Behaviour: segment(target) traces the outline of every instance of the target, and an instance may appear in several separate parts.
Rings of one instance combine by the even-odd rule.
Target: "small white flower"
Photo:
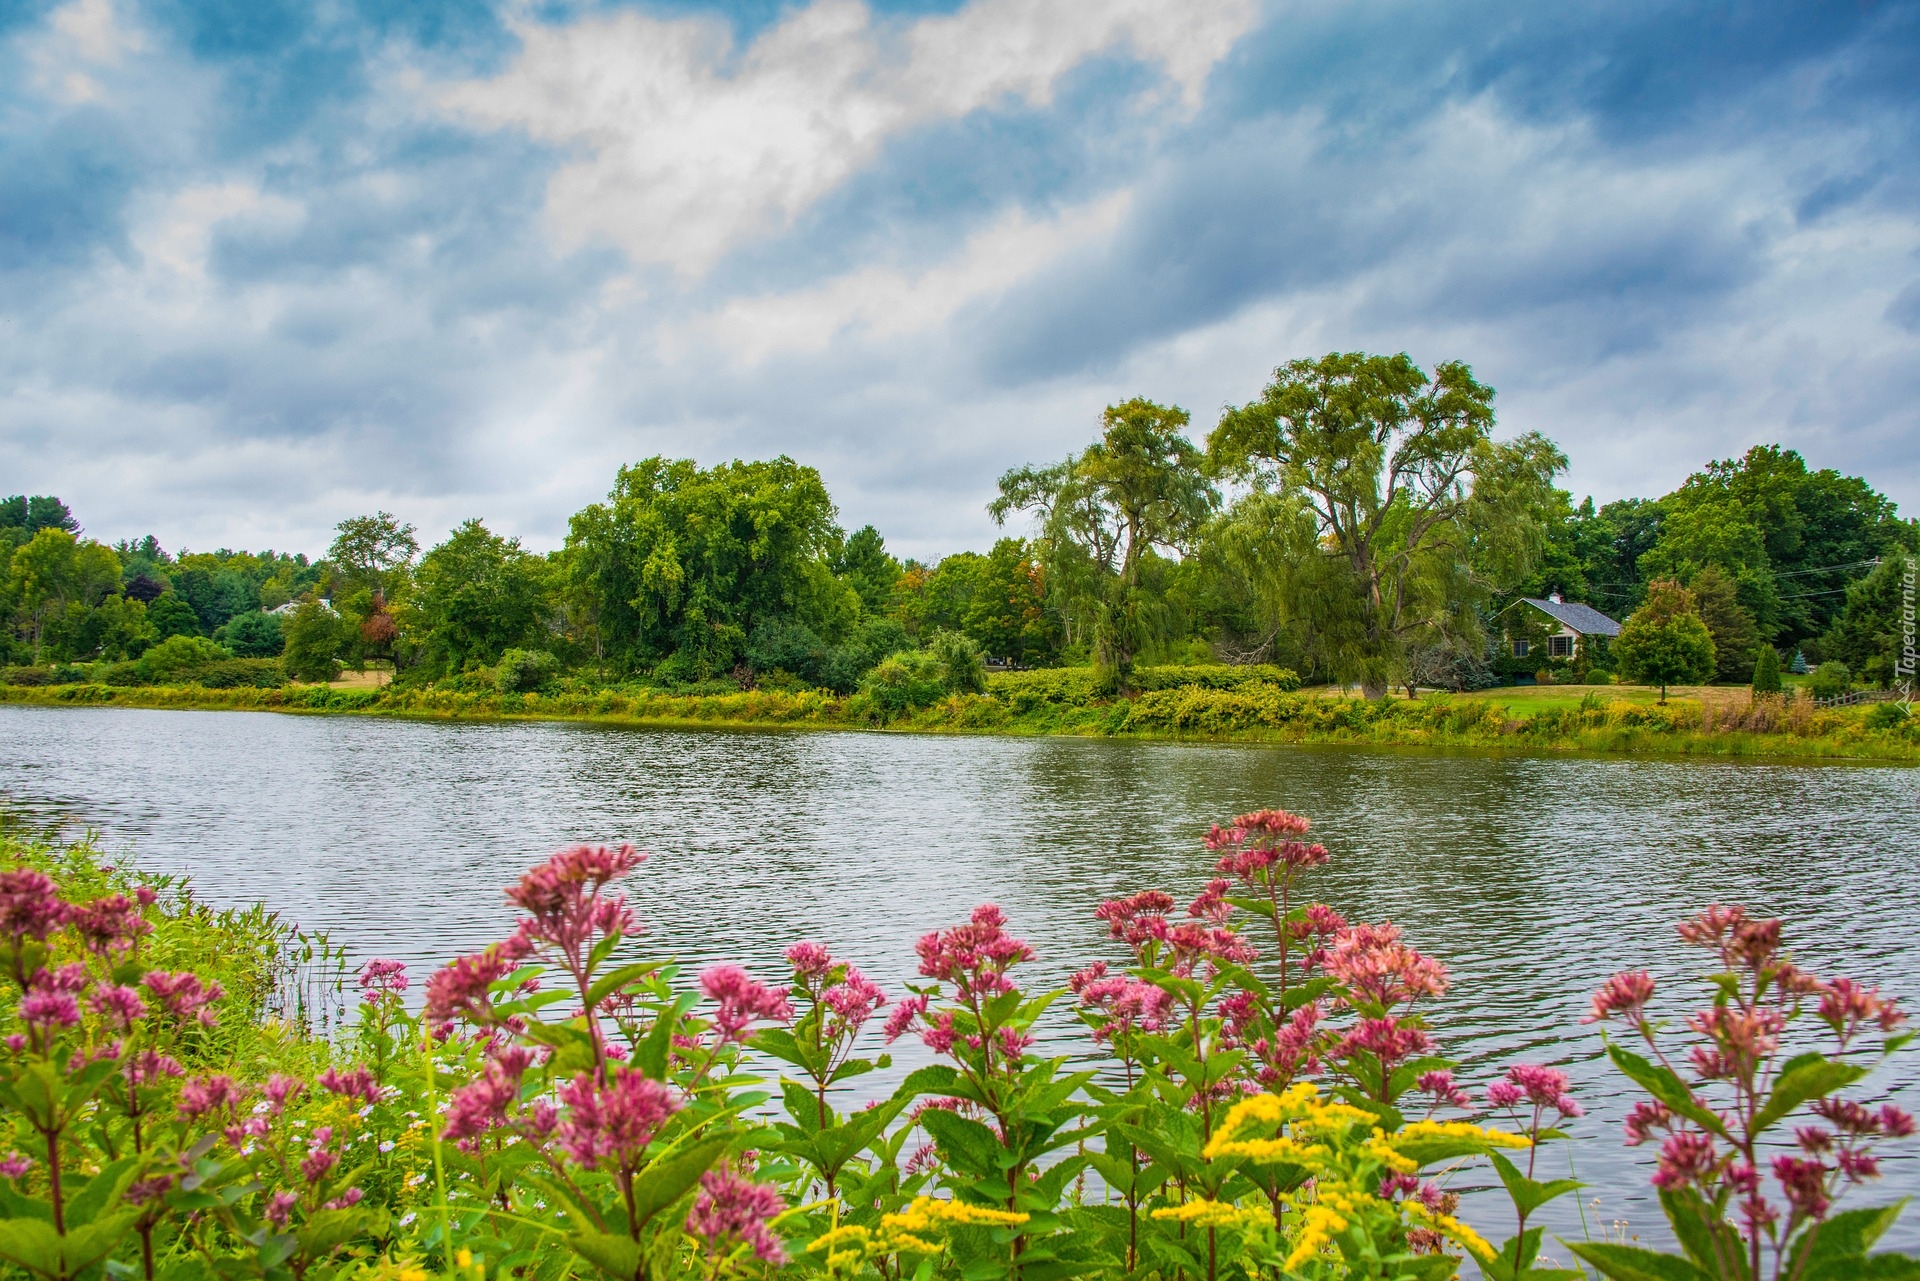
[[[405,1226],[414,1221],[417,1216],[415,1212],[410,1211],[399,1219],[400,1226]]]
[[[264,1100],[256,1103],[252,1109],[252,1114],[257,1115],[262,1114],[268,1110],[269,1104]]]
[[[378,1149],[382,1154],[391,1152],[395,1148],[395,1143],[390,1140],[384,1140],[378,1144]]]

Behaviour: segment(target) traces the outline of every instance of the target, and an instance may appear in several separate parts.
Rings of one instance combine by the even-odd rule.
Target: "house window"
[[[1512,644],[1513,653],[1516,658],[1524,658],[1528,656],[1529,650],[1529,642],[1523,638],[1521,639],[1515,639]]]
[[[1572,656],[1575,648],[1575,638],[1567,635],[1555,635],[1550,638],[1550,656],[1554,658],[1567,658]]]

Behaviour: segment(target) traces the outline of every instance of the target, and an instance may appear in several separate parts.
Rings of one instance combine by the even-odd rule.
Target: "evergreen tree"
[[[1756,695],[1781,693],[1782,688],[1781,668],[1778,653],[1770,643],[1760,646],[1752,678],[1752,690]]]

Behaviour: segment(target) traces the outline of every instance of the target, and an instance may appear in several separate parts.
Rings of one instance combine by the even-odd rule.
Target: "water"
[[[157,871],[191,873],[204,897],[233,904],[260,899],[353,950],[427,966],[502,936],[512,923],[498,887],[563,843],[631,840],[654,854],[632,888],[656,948],[696,961],[728,957],[770,977],[789,941],[812,936],[855,960],[895,993],[911,973],[913,939],[993,900],[1040,954],[1030,984],[1056,980],[1093,958],[1120,959],[1089,914],[1101,899],[1154,886],[1191,894],[1209,873],[1198,839],[1210,820],[1268,804],[1307,813],[1335,858],[1314,888],[1353,919],[1391,919],[1452,967],[1455,984],[1438,1015],[1446,1047],[1478,1083],[1515,1059],[1564,1065],[1590,1112],[1572,1126],[1589,1230],[1624,1221],[1626,1235],[1664,1239],[1642,1158],[1618,1143],[1619,1119],[1634,1098],[1599,1057],[1598,1035],[1577,1023],[1592,990],[1616,969],[1688,972],[1670,923],[1714,901],[1783,916],[1801,962],[1820,973],[1848,973],[1920,1005],[1913,941],[1920,924],[1920,773],[1896,768],[1576,759],[838,733],[656,732],[557,724],[453,724],[220,713],[0,707],[0,796],[33,817],[98,828],[106,845]],[[1920,1109],[1920,1047],[1876,1076],[1872,1093]],[[1868,1201],[1920,1192],[1920,1161],[1900,1157]],[[1468,1215],[1503,1236],[1505,1204],[1475,1197]],[[1549,1232],[1580,1237],[1580,1206],[1564,1200]],[[1910,1215],[1884,1245],[1920,1250],[1920,1215]],[[1053,1044],[1081,1049],[1063,1020]]]

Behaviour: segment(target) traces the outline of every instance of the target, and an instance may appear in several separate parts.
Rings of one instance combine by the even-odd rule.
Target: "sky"
[[[0,492],[60,494],[95,538],[322,552],[341,518],[383,508],[417,524],[427,545],[470,516],[541,550],[560,545],[570,513],[606,494],[618,466],[658,453],[715,462],[786,454],[820,469],[849,529],[873,522],[897,553],[928,557],[993,541],[985,506],[1008,467],[1057,459],[1093,440],[1102,406],[1137,394],[1188,408],[1197,439],[1287,360],[1337,350],[1405,351],[1424,366],[1461,359],[1498,390],[1499,432],[1544,431],[1571,459],[1563,485],[1601,500],[1667,492],[1705,461],[1778,441],[1920,510],[1920,3],[1358,2],[1263,0],[943,0],[614,4],[550,0],[0,0]]]

